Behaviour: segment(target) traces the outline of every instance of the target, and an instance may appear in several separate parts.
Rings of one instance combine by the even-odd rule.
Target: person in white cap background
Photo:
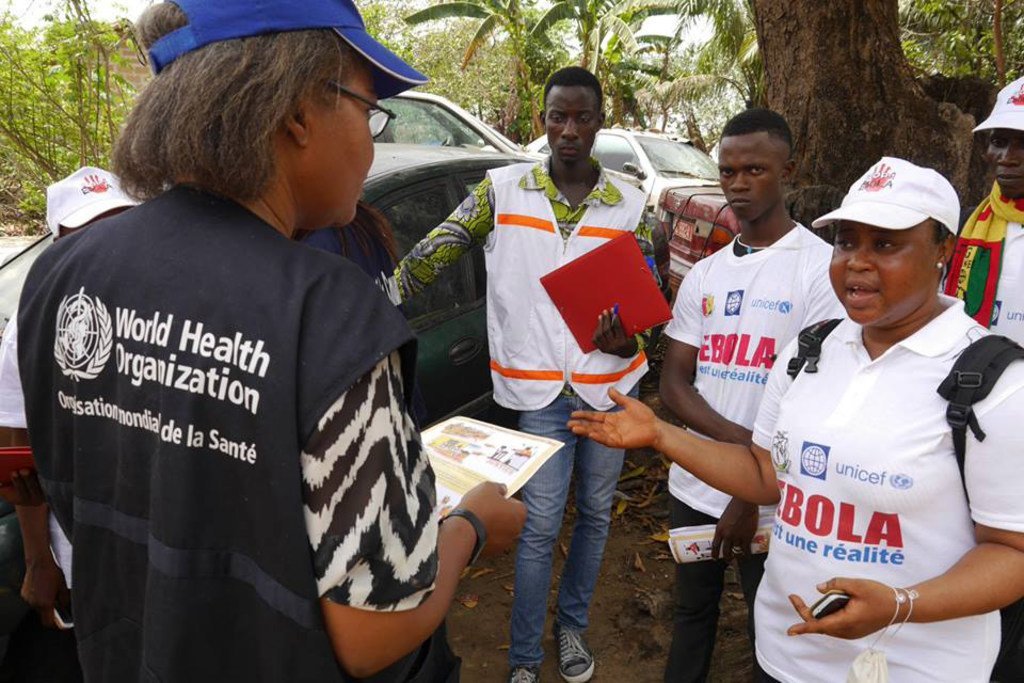
[[[45,504],[37,478],[33,472],[25,471],[14,476],[13,481],[0,483],[0,494],[15,504],[23,541],[26,571],[20,595],[37,613],[45,627],[69,627],[68,621],[56,622],[55,607],[59,604],[65,611],[70,606],[71,564],[71,548],[66,536]],[[116,178],[108,171],[93,167],[84,167],[47,188],[47,225],[55,240],[60,240],[104,218],[126,210],[137,203],[122,191]],[[5,329],[0,348],[0,443],[11,445],[28,445],[22,385],[17,362],[17,316],[16,312]],[[34,657],[25,657],[33,651],[19,642],[9,652],[16,662],[11,664],[24,680],[33,680],[44,670],[48,680],[65,681],[81,680],[74,637],[69,634],[61,638],[47,637],[45,663]]]
[[[426,80],[370,36],[352,0],[267,0],[178,0],[149,6],[136,26],[157,75],[140,94],[113,151],[114,169],[139,206],[45,252],[30,271],[21,299],[19,359],[23,376],[37,378],[25,391],[29,432],[43,490],[74,547],[74,611],[80,658],[87,681],[244,682],[457,679],[457,667],[440,630],[463,570],[482,551],[503,552],[516,540],[526,512],[494,482],[473,489],[439,527],[435,516],[435,479],[410,413],[408,391],[415,369],[415,336],[393,304],[354,264],[292,241],[297,231],[350,222],[373,156],[373,140],[393,116],[377,102]]]
[[[999,92],[991,115],[974,129],[989,134],[987,157],[995,178],[991,192],[972,213],[964,225],[957,243],[945,286],[946,293],[965,301],[965,309],[978,323],[1020,343],[1024,343],[1024,207],[1024,77],[1009,84]]]
[[[644,404],[614,395],[625,411],[605,414],[577,413],[570,425],[577,432],[619,447],[652,446],[712,486],[757,503],[779,503],[765,575],[756,596],[757,659],[771,682],[894,680],[901,683],[988,681],[999,645],[999,609],[1024,595],[1024,502],[1019,485],[1024,472],[1024,437],[1018,428],[1024,414],[1024,364],[1012,364],[974,411],[988,438],[970,442],[965,479],[960,478],[946,416],[948,403],[935,391],[965,347],[988,332],[965,314],[961,302],[939,293],[938,284],[953,245],[960,207],[955,190],[940,174],[896,158],[883,158],[852,186],[839,209],[815,221],[814,227],[839,222],[829,275],[847,315],[822,342],[816,370],[799,366],[789,375],[790,359],[800,358],[795,340],[783,351],[772,369],[755,425],[752,447],[702,440],[656,419]],[[804,600],[835,589],[851,597],[843,608],[815,619]],[[865,665],[880,667],[884,656],[890,677],[862,677]]]

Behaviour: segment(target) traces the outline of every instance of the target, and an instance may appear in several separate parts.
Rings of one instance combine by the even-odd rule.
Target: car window
[[[29,270],[36,259],[52,242],[52,236],[48,234],[7,261],[0,268],[0,334],[16,308],[24,282]]]
[[[639,164],[638,159],[630,144],[626,139],[613,135],[602,135],[598,134],[594,145],[592,154],[604,167],[616,171],[622,171],[625,163]]]
[[[719,175],[717,165],[709,156],[687,144],[670,140],[648,136],[637,136],[637,141],[645,153],[658,174],[671,177],[687,176],[713,180],[719,180]]]
[[[376,141],[380,143],[394,143],[439,146],[449,146],[481,149],[489,145],[479,133],[438,103],[399,98],[386,100],[386,106],[398,115]]]
[[[431,183],[415,186],[384,198],[377,205],[387,217],[392,226],[400,255],[404,255],[430,231],[444,221],[454,208],[447,182],[443,178]],[[443,270],[433,284],[404,304],[406,315],[417,328],[428,325],[436,319],[448,317],[453,310],[474,302],[478,299],[475,285],[472,258],[463,257],[459,262]]]

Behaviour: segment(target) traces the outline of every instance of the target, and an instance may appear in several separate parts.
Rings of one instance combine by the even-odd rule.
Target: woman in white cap
[[[965,301],[965,311],[979,323],[1024,345],[1024,204],[1024,77],[1008,85],[999,92],[991,115],[974,130],[988,133],[987,159],[995,180],[990,193],[973,212],[964,225],[957,243],[945,289],[946,293]]]
[[[969,442],[965,482],[961,480],[946,418],[947,402],[935,391],[965,347],[987,332],[964,313],[962,303],[938,293],[938,283],[952,246],[960,207],[954,190],[940,174],[895,158],[884,158],[852,186],[841,207],[813,224],[839,223],[829,277],[848,315],[822,343],[816,372],[787,373],[790,360],[798,355],[795,341],[779,356],[769,378],[750,448],[698,439],[657,419],[644,404],[616,395],[625,412],[575,415],[570,425],[577,432],[619,447],[653,446],[714,487],[762,504],[779,502],[768,562],[756,603],[757,652],[760,665],[773,679],[787,682],[838,681],[887,659],[890,679],[901,683],[988,681],[999,645],[999,609],[1024,595],[1024,503],[1019,483],[1024,475],[1024,437],[1018,428],[1024,415],[1024,363],[1009,366],[988,398],[974,406],[988,438]],[[839,611],[815,619],[804,600],[838,590],[850,598]],[[847,598],[825,596],[834,610]],[[878,675],[848,680],[888,680]]]
[[[157,75],[141,93],[114,150],[114,165],[126,190],[144,203],[41,255],[26,282],[19,319],[21,372],[35,379],[25,390],[29,430],[41,482],[56,516],[74,543],[74,611],[81,663],[88,681],[346,681],[387,671],[382,680],[446,680],[451,665],[445,645],[423,646],[444,620],[462,571],[482,550],[505,551],[517,537],[525,512],[495,484],[481,484],[439,528],[434,514],[434,478],[410,414],[408,392],[415,365],[415,338],[397,309],[355,265],[292,242],[295,231],[351,221],[373,156],[373,141],[392,116],[378,101],[426,80],[368,35],[352,0],[177,0],[148,7],[136,27]]]

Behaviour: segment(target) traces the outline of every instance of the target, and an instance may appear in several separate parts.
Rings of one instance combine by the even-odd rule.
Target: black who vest
[[[19,350],[29,429],[40,476],[57,518],[74,544],[73,604],[81,662],[88,681],[230,682],[345,681],[325,632],[303,514],[300,453],[326,410],[346,389],[392,351],[400,348],[407,387],[414,372],[415,341],[404,319],[366,276],[346,260],[291,242],[238,204],[180,186],[149,202],[58,242],[40,257],[29,274],[19,308]]]

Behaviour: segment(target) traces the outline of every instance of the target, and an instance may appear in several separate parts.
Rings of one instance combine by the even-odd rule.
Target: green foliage
[[[995,4],[993,0],[900,0],[900,18],[904,51],[912,65],[924,73],[957,77],[976,76],[995,83],[997,79],[993,25]],[[1024,74],[1024,0],[1003,0],[1002,30],[1007,77],[1008,81]]]
[[[109,166],[109,155],[114,138],[129,108],[135,87],[129,79],[138,64],[127,24],[112,25],[92,20],[80,0],[68,0],[38,28],[23,28],[9,15],[0,18],[0,156],[5,167],[12,169],[21,188],[10,192],[18,196],[22,211],[34,218],[44,212],[44,187],[84,165]]]

